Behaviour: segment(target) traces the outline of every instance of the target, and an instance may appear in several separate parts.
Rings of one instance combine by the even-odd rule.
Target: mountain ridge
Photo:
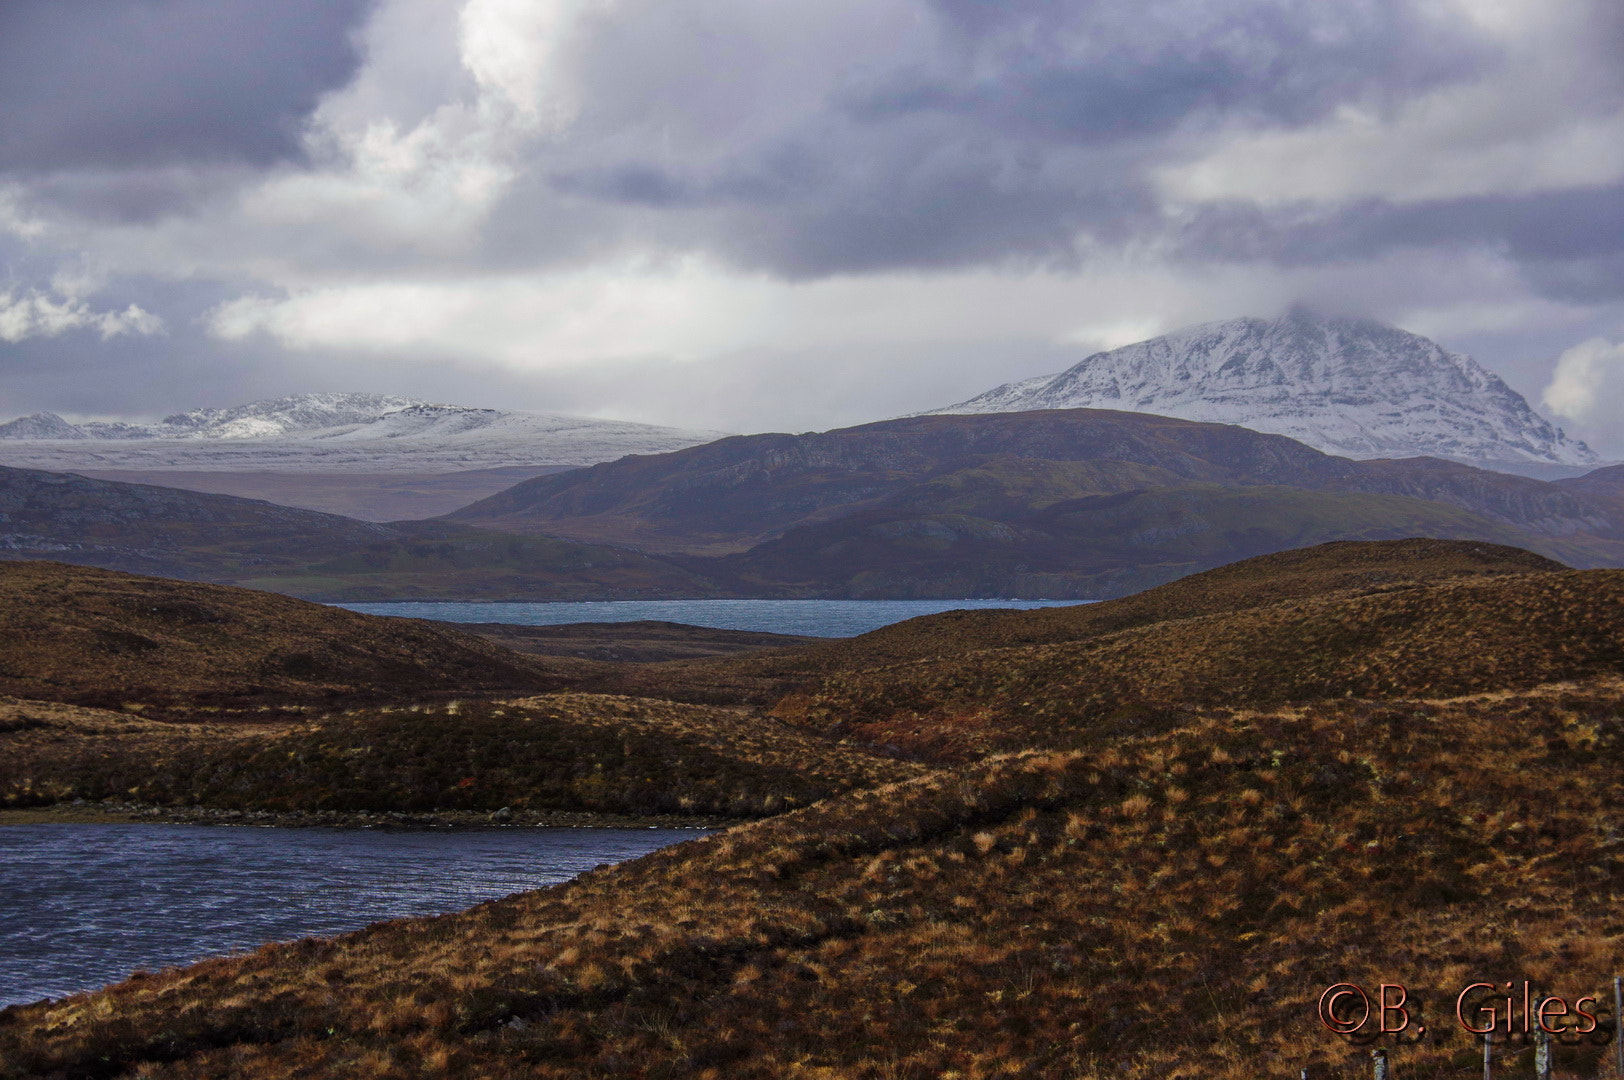
[[[712,440],[726,433],[554,414],[448,405],[391,395],[337,393],[296,395],[219,409],[199,409],[171,415],[155,424],[93,421],[75,425],[52,413],[36,413],[0,425],[0,464],[49,469],[175,469],[209,471],[297,469],[320,472],[369,471],[451,472],[519,466],[582,466],[634,453],[659,453]]]
[[[1060,373],[1016,381],[926,415],[1002,412],[1081,407],[1118,409],[1245,426],[1253,430],[1288,436],[1330,454],[1358,459],[1436,456],[1473,463],[1597,466],[1598,455],[1537,414],[1523,397],[1469,356],[1449,351],[1421,336],[1371,320],[1322,316],[1301,307],[1273,320],[1249,317],[1191,326],[1160,337],[1093,354]]]

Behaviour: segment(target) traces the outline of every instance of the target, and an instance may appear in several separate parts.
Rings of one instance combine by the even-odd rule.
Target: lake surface
[[[152,825],[47,824],[0,827],[0,1006],[58,996],[115,982],[140,969],[151,970],[251,948],[270,941],[342,933],[381,919],[455,911],[492,898],[569,879],[600,864],[617,862],[705,834],[704,830],[528,828],[405,832]]]
[[[850,637],[918,616],[957,609],[1036,608],[1079,604],[1076,600],[953,599],[949,600],[696,600],[515,603],[459,602],[408,602],[362,603],[336,605],[361,613],[469,623],[488,622],[527,625],[553,625],[589,622],[667,621],[714,628],[829,637]]]

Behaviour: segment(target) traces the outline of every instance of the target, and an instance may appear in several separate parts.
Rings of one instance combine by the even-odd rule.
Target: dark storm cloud
[[[347,82],[359,62],[350,34],[370,4],[368,0],[10,0],[0,5],[0,172],[24,173],[229,162],[262,165],[298,155],[300,125],[322,93]]]
[[[929,32],[908,36],[891,55],[850,64],[826,85],[807,90],[752,72],[733,89],[765,102],[802,93],[817,100],[780,129],[747,140],[682,139],[680,124],[649,125],[647,139],[624,139],[627,118],[678,109],[690,93],[699,116],[718,112],[711,100],[734,76],[725,68],[700,79],[678,67],[665,82],[645,72],[632,80],[644,101],[628,99],[626,58],[655,52],[639,34],[681,40],[656,11],[623,8],[616,29],[586,43],[576,63],[591,103],[563,145],[548,145],[546,170],[554,192],[572,201],[643,211],[644,240],[716,252],[741,265],[794,277],[844,272],[1016,263],[1064,264],[1075,256],[1075,237],[1116,244],[1162,227],[1146,171],[1190,139],[1231,123],[1307,124],[1350,102],[1382,110],[1428,87],[1476,76],[1495,62],[1496,50],[1464,23],[1424,19],[1407,0],[1368,0],[1330,5],[1316,0],[1250,0],[1222,5],[1188,0],[1095,0],[1091,3],[938,1],[927,8]]]
[[[1624,93],[1624,5],[1617,0],[1505,0],[1470,11],[1470,0],[840,0],[804,5],[719,0],[471,3],[451,0],[0,0],[0,297],[86,305],[79,326],[0,345],[0,402],[18,411],[151,412],[313,389],[374,389],[483,403],[485,379],[504,403],[683,421],[682,409],[739,428],[753,408],[855,419],[939,403],[1072,362],[1042,350],[1187,321],[1258,312],[1315,290],[1372,310],[1514,307],[1535,295],[1624,310],[1624,187],[1574,188],[1620,174],[1606,141]],[[163,318],[163,331],[100,338],[97,318],[135,305]],[[934,361],[957,348],[961,383],[931,382]],[[549,315],[552,290],[584,298],[566,317]],[[1542,365],[1567,345],[1570,322],[1539,346]],[[1452,260],[1484,249],[1516,265],[1527,289],[1496,258]],[[558,396],[525,398],[519,371]],[[668,320],[672,334],[615,333]],[[981,350],[1011,366],[984,376]]]
[[[1541,295],[1589,304],[1624,297],[1624,183],[1578,191],[1508,196],[1482,196],[1399,205],[1373,199],[1325,210],[1267,209],[1246,205],[1227,205],[1208,209],[1184,230],[1180,243],[1187,257],[1305,267],[1339,260],[1367,258],[1402,249],[1487,249],[1510,257]]]
[[[1334,4],[1305,0],[1218,5],[1188,0],[1096,0],[1083,4],[1059,4],[1044,0],[933,0],[931,5],[954,32],[944,74],[906,79],[852,100],[859,114],[941,109],[977,117],[988,130],[1031,133],[1044,138],[1089,143],[1159,134],[1197,117],[1260,118],[1283,124],[1304,124],[1349,101],[1391,103],[1427,87],[1469,76],[1492,60],[1493,50],[1463,26],[1423,20],[1408,0],[1363,0]]]

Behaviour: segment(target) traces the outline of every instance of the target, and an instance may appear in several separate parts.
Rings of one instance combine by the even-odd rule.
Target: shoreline
[[[125,803],[68,803],[26,808],[0,809],[0,828],[11,825],[62,824],[179,824],[248,827],[373,829],[411,831],[438,829],[588,828],[681,829],[718,830],[753,819],[731,819],[708,816],[662,815],[622,815],[584,811],[536,811],[510,810],[499,819],[500,811],[289,811],[233,810],[202,807],[175,807]]]

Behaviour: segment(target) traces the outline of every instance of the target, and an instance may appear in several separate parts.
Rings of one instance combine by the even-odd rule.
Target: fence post
[[[1484,1034],[1483,1053],[1483,1080],[1492,1080],[1492,1056],[1493,1034],[1492,1030]]]
[[[1546,999],[1537,999],[1535,1021],[1533,1030],[1534,1044],[1534,1067],[1536,1080],[1551,1080],[1552,1066],[1552,1044],[1550,1036],[1545,1030],[1541,1019],[1543,1006]]]
[[[1373,1069],[1373,1080],[1390,1080],[1390,1076],[1386,1050],[1381,1048],[1372,1049]]]
[[[1618,1076],[1624,1077],[1624,978],[1615,975],[1613,981],[1615,1012],[1615,1068]]]

